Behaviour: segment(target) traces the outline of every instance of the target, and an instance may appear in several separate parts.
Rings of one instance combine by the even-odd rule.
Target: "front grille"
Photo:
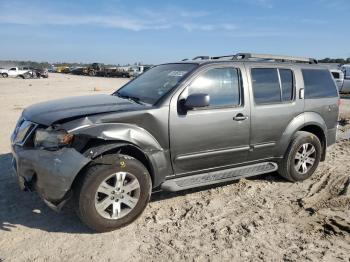
[[[17,123],[17,124],[13,133],[11,137],[11,141],[13,145],[24,145],[28,139],[32,135],[34,131],[37,127],[38,125],[32,122],[28,121],[23,118],[21,118]]]

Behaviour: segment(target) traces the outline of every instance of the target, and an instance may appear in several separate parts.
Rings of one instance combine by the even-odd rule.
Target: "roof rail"
[[[313,58],[298,57],[279,55],[262,54],[244,53],[239,53],[234,56],[233,60],[244,59],[253,59],[272,60],[284,62],[300,62],[312,64],[317,64],[318,62],[317,60]]]
[[[208,56],[197,56],[192,59],[193,60],[219,60],[223,59],[228,60],[245,60],[254,59],[271,61],[286,62],[297,62],[302,63],[317,64],[318,62],[316,59],[312,58],[299,57],[280,55],[263,54],[245,53],[239,53],[232,55],[216,56],[212,57]],[[186,61],[189,59],[184,59],[181,61]]]
[[[197,56],[192,59],[193,60],[209,60],[212,58],[209,56]]]
[[[236,55],[226,55],[224,56],[216,56],[211,58],[216,60],[219,59],[227,59],[231,58],[232,61],[234,59]]]

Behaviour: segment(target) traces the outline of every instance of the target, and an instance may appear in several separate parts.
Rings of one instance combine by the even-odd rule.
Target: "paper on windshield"
[[[179,77],[185,76],[184,75],[188,72],[186,71],[172,71],[168,73],[168,76]]]

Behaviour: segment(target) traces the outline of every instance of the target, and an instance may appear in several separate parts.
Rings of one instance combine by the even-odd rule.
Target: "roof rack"
[[[192,59],[193,60],[209,60],[212,58],[209,56],[197,56]]]
[[[211,58],[217,60],[219,59],[223,59],[232,60],[234,59],[236,55],[227,55],[223,56],[216,56]]]
[[[240,53],[236,54],[234,59],[254,59],[271,60],[283,62],[300,62],[312,64],[317,64],[318,62],[316,59],[312,58],[299,57],[280,55],[261,54],[245,53]]]
[[[245,53],[238,53],[233,55],[217,56],[213,57],[207,56],[198,56],[192,59],[193,60],[224,60],[222,59],[229,60],[248,60],[252,59],[259,60],[276,61],[281,62],[297,62],[302,63],[317,64],[318,62],[316,59],[312,58],[297,57],[280,55],[261,54]]]

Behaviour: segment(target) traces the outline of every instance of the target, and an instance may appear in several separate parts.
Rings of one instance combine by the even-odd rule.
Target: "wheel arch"
[[[105,155],[113,155],[117,156],[119,154],[127,155],[133,157],[139,161],[145,166],[149,173],[152,183],[152,188],[159,186],[164,180],[158,164],[156,159],[161,159],[158,153],[158,158],[153,156],[148,153],[144,151],[138,146],[126,141],[103,141],[103,140],[98,143],[94,142],[94,145],[88,147],[82,152],[86,157],[91,159],[91,161],[81,168],[77,174],[74,179],[71,187],[74,189],[76,185],[78,185],[79,180],[83,178],[85,174],[86,170],[92,166],[102,164],[111,164],[114,162],[104,162],[102,157]],[[162,160],[159,161],[162,162]]]
[[[320,141],[322,146],[322,150],[321,161],[324,161],[326,156],[327,142],[327,127],[325,122],[322,117],[318,113],[312,112],[306,112],[299,115],[292,120],[289,124],[285,130],[279,143],[279,149],[278,153],[280,156],[284,156],[287,149],[293,138],[298,131],[304,131],[309,132],[317,136]]]
[[[324,161],[326,156],[326,152],[327,144],[326,136],[322,128],[318,125],[312,124],[308,124],[310,125],[306,125],[298,131],[305,131],[313,134],[316,136],[317,136],[321,143],[322,148],[321,161]]]

